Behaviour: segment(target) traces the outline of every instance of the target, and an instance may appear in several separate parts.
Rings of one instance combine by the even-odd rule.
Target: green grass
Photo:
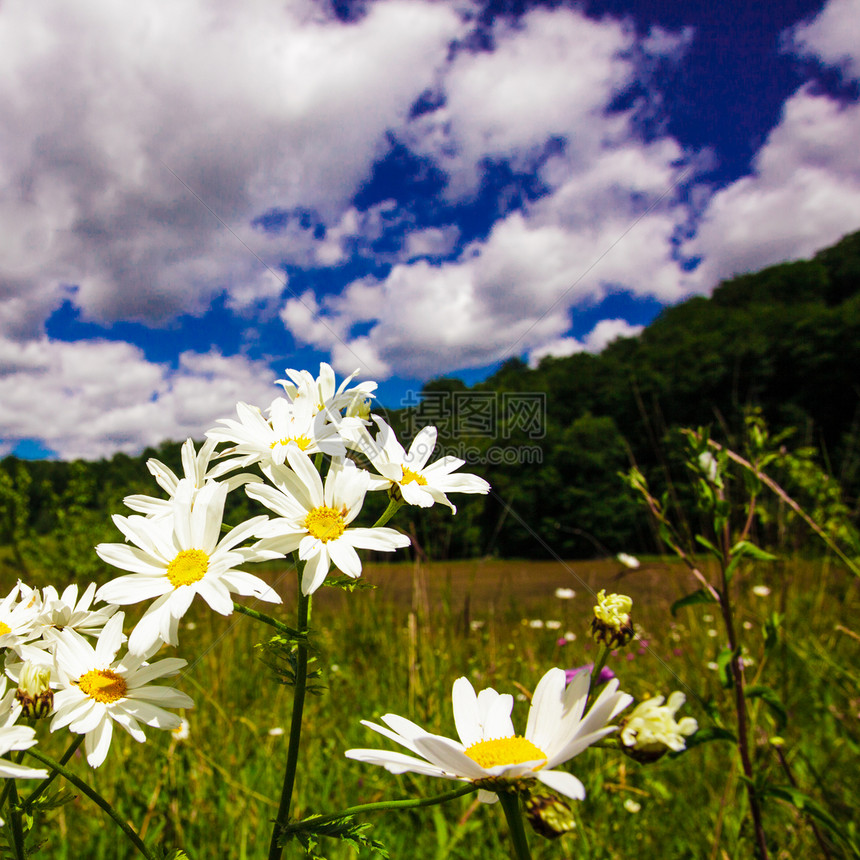
[[[411,775],[395,777],[381,769],[344,759],[346,748],[394,746],[359,724],[389,711],[404,715],[432,731],[454,736],[449,694],[454,679],[465,674],[478,689],[488,685],[514,693],[531,690],[550,666],[573,667],[592,659],[587,630],[593,589],[601,587],[633,594],[635,619],[648,648],[632,646],[610,661],[624,688],[638,698],[679,689],[688,695],[684,710],[706,727],[718,722],[733,728],[730,700],[711,664],[721,645],[719,620],[708,606],[682,609],[674,620],[668,606],[688,589],[686,575],[673,563],[655,560],[617,582],[617,564],[535,565],[527,562],[459,563],[416,571],[409,565],[385,565],[368,573],[381,587],[348,594],[324,588],[315,601],[312,621],[316,663],[326,688],[308,701],[293,815],[303,816],[376,800],[435,795],[452,787],[449,782]],[[245,616],[219,617],[198,602],[186,617],[177,654],[190,662],[177,684],[195,699],[187,742],[153,729],[142,746],[117,730],[107,762],[94,772],[79,757],[74,766],[139,829],[148,843],[184,848],[192,859],[265,857],[286,755],[286,730],[290,721],[291,689],[274,685],[254,646],[268,631]],[[798,784],[850,832],[858,793],[858,745],[860,741],[856,580],[822,563],[795,562],[758,568],[744,573],[739,616],[753,665],[748,679],[769,685],[780,697],[788,715],[783,748]],[[575,806],[578,831],[553,843],[529,833],[534,858],[742,859],[754,856],[734,746],[712,742],[644,767],[612,750],[590,749],[567,765],[586,784],[587,800]],[[373,836],[387,845],[392,858],[491,858],[511,856],[502,811],[467,797],[442,807],[368,815]],[[44,842],[36,857],[68,860],[131,857],[112,825],[82,796],[48,814],[35,831]],[[774,858],[823,857],[809,825],[794,808],[771,798],[764,807],[765,823]],[[769,708],[758,699],[753,706],[756,767],[779,783],[787,782],[768,737],[776,732]],[[765,659],[760,624],[772,610],[786,614],[780,645]],[[49,735],[46,724],[39,733],[43,751],[59,757],[68,734]],[[332,842],[322,847],[327,859],[356,856],[348,847]],[[288,587],[279,618],[292,625],[294,602]],[[576,599],[560,602],[553,593],[555,585],[575,586]],[[523,730],[528,704],[520,700],[514,708],[514,725]],[[765,582],[773,591],[767,599],[752,595],[749,586]],[[579,638],[560,648],[556,639],[568,629]],[[562,622],[559,630],[530,626],[532,620]],[[642,805],[636,814],[624,808],[628,798]],[[304,856],[294,843],[284,856]],[[831,845],[831,857],[850,856]]]

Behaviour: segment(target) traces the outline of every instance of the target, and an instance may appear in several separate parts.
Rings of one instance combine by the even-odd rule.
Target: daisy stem
[[[282,623],[276,619],[266,614],[234,602],[233,605],[236,612],[240,613],[271,626],[280,632],[292,638],[298,637],[303,638],[306,634],[298,631]]]
[[[478,786],[471,784],[467,784],[456,789],[429,798],[407,799],[392,801],[381,801],[353,806],[336,813],[323,816],[315,816],[287,825],[281,832],[285,835],[302,831],[309,825],[315,827],[350,816],[361,814],[366,812],[421,808],[440,804],[474,792],[478,790]]]
[[[25,808],[34,803],[47,789],[60,773],[55,770],[36,787],[27,797],[22,803]],[[86,736],[84,734],[77,735],[61,758],[59,763],[64,766],[74,754],[84,741]]]
[[[517,860],[532,860],[521,815],[518,795],[513,792],[500,792],[498,796],[506,817]]]
[[[404,504],[403,500],[398,500],[391,498],[387,508],[372,527],[375,528],[385,525]]]
[[[307,682],[308,658],[308,647],[306,638],[309,627],[311,596],[303,594],[299,587],[297,601],[298,633],[302,640],[296,643],[295,683],[289,742],[282,791],[277,815],[273,829],[268,858],[272,860],[280,860],[283,852],[281,837],[288,820],[297,767],[301,734],[303,711]],[[302,570],[298,569],[298,576],[301,583]]]
[[[606,663],[609,655],[609,648],[605,643],[601,642],[599,648],[591,675],[588,693],[586,700],[586,708],[588,701],[592,696],[598,682],[600,674]]]
[[[129,840],[147,860],[158,860],[157,856],[151,851],[146,846],[135,831],[104,798],[83,780],[63,765],[31,747],[26,753],[46,765],[63,777],[88,797],[107,814],[122,831]]]
[[[19,808],[16,781],[13,777],[8,780],[10,786],[9,795],[10,807],[9,811],[12,835],[12,844],[15,860],[26,860],[27,856],[24,843],[24,833],[22,823],[22,814]]]

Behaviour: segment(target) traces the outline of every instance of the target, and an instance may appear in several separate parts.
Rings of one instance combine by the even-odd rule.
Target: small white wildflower
[[[759,597],[766,597],[771,594],[771,590],[768,586],[764,585],[757,585],[752,588],[752,593]]]
[[[638,569],[640,566],[640,562],[637,557],[622,552],[617,554],[616,558],[621,564],[630,569]]]
[[[545,625],[547,629],[554,630],[560,629],[561,625],[561,621],[552,619],[546,620]]]
[[[628,812],[632,814],[638,813],[641,809],[641,804],[631,798],[627,798],[623,804],[624,809]]]
[[[641,761],[653,761],[665,754],[668,750],[677,751],[683,750],[686,745],[685,738],[697,731],[698,727],[696,720],[690,717],[684,717],[679,721],[675,721],[675,715],[686,699],[683,693],[676,691],[669,695],[667,702],[662,695],[641,702],[622,723],[620,737],[627,753]]]
[[[555,590],[555,595],[558,599],[565,600],[573,599],[576,595],[575,589],[569,588],[564,588],[560,587]]]
[[[185,718],[180,716],[180,725],[171,730],[174,737],[177,741],[186,741],[190,736],[190,722]]]

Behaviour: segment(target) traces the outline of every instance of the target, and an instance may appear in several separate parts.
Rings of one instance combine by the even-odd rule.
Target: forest
[[[456,520],[446,508],[410,509],[409,524],[416,554],[432,559],[483,557],[576,559],[661,551],[660,539],[621,478],[634,465],[671,499],[684,428],[706,428],[712,438],[742,454],[752,430],[770,443],[769,474],[818,521],[853,542],[860,484],[860,231],[807,260],[777,265],[720,283],[709,298],[695,297],[663,311],[639,336],[615,340],[602,353],[543,359],[534,369],[518,358],[510,359],[485,381],[470,387],[455,377],[428,381],[415,405],[400,410],[380,410],[404,441],[426,423],[439,426],[438,454],[460,456],[493,486],[490,496],[461,497]],[[25,461],[11,456],[0,462],[0,544],[10,547],[10,561],[23,573],[33,564],[63,566],[81,575],[93,575],[101,566],[91,549],[95,541],[117,539],[108,515],[121,511],[124,495],[153,492],[145,461],[152,456],[178,469],[180,439],[132,456],[120,453],[96,462]],[[757,537],[764,542],[787,541],[795,551],[804,547],[804,527],[777,498],[762,508]],[[243,500],[231,513],[236,519],[250,515],[252,502]]]

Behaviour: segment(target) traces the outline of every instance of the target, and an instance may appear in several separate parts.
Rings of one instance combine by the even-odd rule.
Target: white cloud
[[[406,259],[411,260],[421,257],[445,257],[453,251],[459,239],[459,230],[454,224],[441,228],[427,228],[409,233],[406,238],[404,253]]]
[[[410,131],[410,142],[416,150],[433,157],[449,174],[452,195],[472,194],[480,178],[480,166],[483,158],[507,159],[525,170],[551,138],[564,138],[574,161],[601,146],[605,137],[623,131],[624,120],[607,118],[606,109],[613,97],[632,79],[633,63],[622,55],[634,46],[635,36],[631,28],[613,18],[595,22],[576,10],[533,9],[514,24],[501,18],[493,30],[494,50],[458,53],[440,81],[446,100],[440,108],[419,118]]]
[[[67,343],[43,339],[22,345],[0,339],[0,436],[9,450],[20,439],[37,438],[65,459],[106,457],[118,450],[133,453],[167,439],[202,438],[218,417],[232,417],[238,400],[244,400],[265,407],[277,393],[271,371],[240,356],[225,357],[213,352],[208,354],[182,353],[176,368],[148,362],[140,350],[123,342],[95,341]]]
[[[674,256],[673,239],[689,213],[676,202],[675,187],[681,178],[685,155],[675,141],[665,136],[646,143],[637,137],[630,113],[608,113],[608,106],[616,94],[636,77],[642,55],[677,57],[689,42],[690,33],[653,32],[640,44],[631,27],[610,18],[595,22],[574,9],[530,10],[517,25],[500,22],[493,31],[494,50],[457,53],[438,81],[445,98],[443,106],[417,119],[411,130],[411,146],[450,173],[452,195],[471,195],[479,181],[483,159],[498,157],[526,170],[553,139],[564,139],[551,157],[543,157],[539,175],[549,193],[497,220],[485,239],[471,243],[456,259],[435,265],[409,256],[380,281],[366,279],[350,286],[342,296],[327,296],[320,311],[337,338],[339,356],[353,345],[349,335],[356,323],[371,324],[361,333],[361,347],[397,373],[428,377],[466,367],[476,367],[539,348],[568,330],[570,308],[580,301],[597,301],[617,287],[672,302],[683,296],[683,272]],[[283,318],[296,338],[320,346],[326,338],[293,306]],[[337,368],[346,373],[349,362]]]
[[[316,241],[308,231],[272,235],[250,228],[251,219],[274,207],[311,209],[335,225],[375,161],[387,149],[386,130],[403,122],[412,102],[432,82],[435,68],[445,60],[450,40],[460,33],[463,23],[449,5],[413,0],[370,3],[365,16],[347,26],[324,14],[324,5],[305,0],[277,3],[260,0],[239,6],[195,0],[158,0],[122,6],[91,0],[70,4],[57,0],[35,4],[9,0],[0,16],[0,96],[5,108],[0,140],[0,228],[4,229],[4,254],[0,266],[0,327],[14,337],[38,337],[44,318],[62,301],[62,283],[80,284],[74,299],[86,318],[109,322],[120,318],[161,324],[180,312],[201,313],[216,293],[241,284],[230,306],[243,309],[272,296],[272,284],[260,274],[283,259],[310,254]]]
[[[689,279],[690,288],[707,290],[726,278],[786,260],[806,258],[860,226],[860,104],[842,104],[805,86],[786,102],[781,120],[754,160],[754,172],[714,194],[706,206],[694,237],[683,246],[684,252],[704,259]]]
[[[640,325],[633,325],[620,318],[601,320],[582,341],[572,337],[564,337],[556,339],[533,350],[529,354],[529,366],[537,367],[541,359],[548,356],[563,357],[585,351],[593,353],[599,353],[615,340],[621,337],[635,337],[645,328]]]
[[[860,77],[860,12],[856,0],[829,0],[819,14],[809,21],[797,25],[788,32],[786,42],[796,52],[804,56],[815,56],[825,64],[840,68],[846,75],[855,78]]]
[[[580,353],[586,351],[585,345],[580,341],[573,337],[562,337],[553,340],[540,347],[532,350],[529,354],[528,359],[528,363],[531,368],[536,368],[542,359],[548,356],[560,358]]]
[[[806,83],[785,102],[779,122],[756,155],[751,173],[711,195],[696,226],[696,235],[684,244],[683,252],[703,261],[686,281],[688,288],[702,292],[715,286],[720,280],[787,260],[806,258],[860,226],[860,103],[838,101]],[[817,56],[823,63],[835,65],[856,75],[860,67],[860,20],[856,0],[830,0],[818,16],[785,32],[783,43],[802,56]]]

